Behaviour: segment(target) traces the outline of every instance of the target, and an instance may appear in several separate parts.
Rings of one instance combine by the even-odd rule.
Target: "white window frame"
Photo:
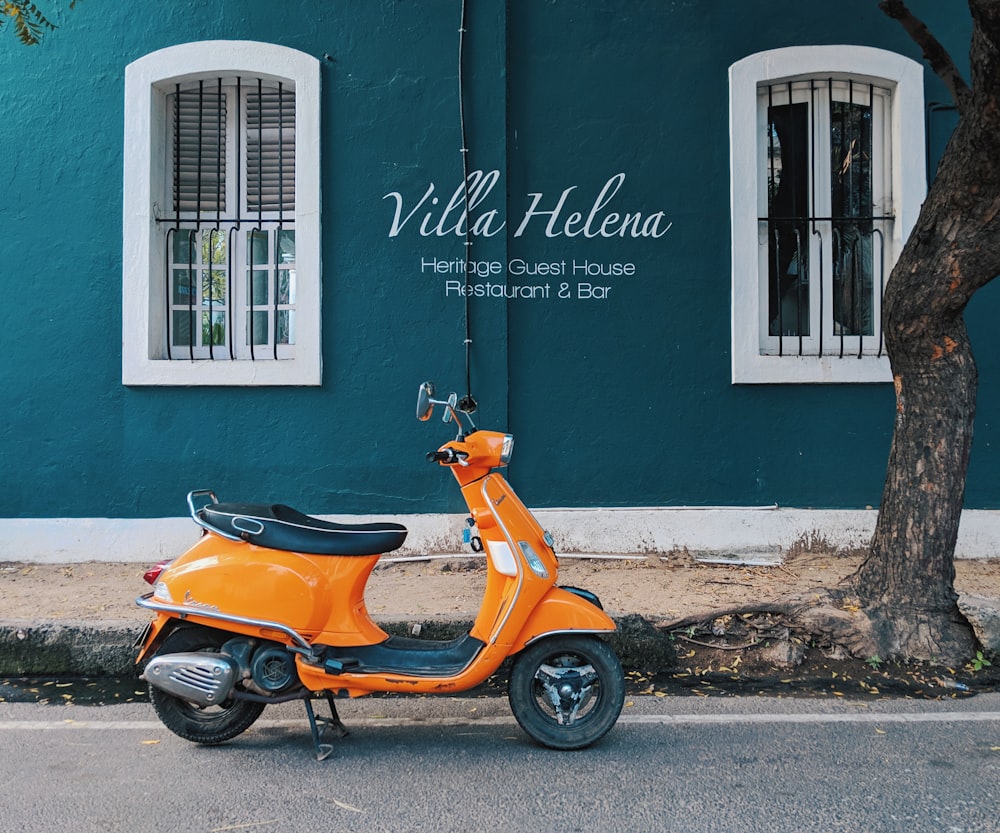
[[[884,355],[776,355],[767,353],[767,322],[766,257],[760,255],[759,230],[761,179],[767,169],[759,161],[767,155],[760,118],[759,90],[762,86],[811,77],[849,79],[890,89],[889,126],[890,138],[886,156],[891,159],[891,170],[885,186],[891,189],[893,222],[885,240],[887,277],[916,221],[926,190],[923,70],[919,62],[878,48],[846,46],[796,46],[751,55],[730,66],[730,165],[732,272],[732,383],[864,383],[892,381],[888,356]],[[876,301],[876,315],[880,309],[880,301]]]
[[[266,43],[243,41],[208,41],[175,45],[145,56],[126,66],[124,126],[122,383],[128,385],[318,386],[322,383],[320,215],[320,61],[297,50]],[[168,151],[163,145],[169,130],[166,97],[177,84],[202,77],[213,78],[228,75],[252,75],[293,84],[296,98],[295,232],[296,236],[296,341],[294,358],[282,359],[193,360],[166,357],[164,268],[166,236],[157,219],[168,215],[171,209],[164,196],[169,193]]]

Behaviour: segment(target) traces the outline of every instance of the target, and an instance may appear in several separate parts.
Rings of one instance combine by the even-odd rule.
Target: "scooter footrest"
[[[324,665],[324,671],[328,674],[335,675],[355,670],[359,670],[361,663],[357,658],[351,657],[342,657],[338,658],[330,658],[325,660]]]
[[[379,673],[391,673],[418,676],[452,676],[461,672],[481,651],[485,643],[467,634],[457,639],[448,641],[421,640],[394,636],[379,644],[346,648],[325,647],[323,667],[327,674],[354,673],[362,674]]]

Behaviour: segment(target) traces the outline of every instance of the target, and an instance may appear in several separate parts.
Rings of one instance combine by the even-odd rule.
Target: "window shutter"
[[[258,86],[247,93],[246,132],[246,191],[247,209],[248,213],[284,211],[295,211],[295,93],[281,85],[275,88]]]
[[[178,84],[170,102],[174,129],[173,142],[173,195],[175,212],[224,212],[226,207],[226,96],[221,93],[221,87],[200,82],[197,87],[181,90]]]

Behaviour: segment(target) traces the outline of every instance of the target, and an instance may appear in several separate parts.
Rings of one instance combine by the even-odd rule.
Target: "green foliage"
[[[973,671],[980,671],[992,665],[991,661],[985,657],[982,651],[977,651],[976,656],[969,663]]]
[[[877,655],[873,655],[865,661],[868,666],[875,670],[879,670],[883,662],[883,660]]]
[[[29,0],[0,0],[0,31],[8,23],[12,24],[15,35],[22,44],[31,46],[38,44],[46,30],[50,31],[57,28],[34,3]],[[78,0],[70,0],[69,9],[74,8]]]

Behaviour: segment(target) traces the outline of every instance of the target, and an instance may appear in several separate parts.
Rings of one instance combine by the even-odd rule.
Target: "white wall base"
[[[834,550],[853,550],[868,546],[878,514],[873,510],[815,510],[768,507],[693,507],[689,508],[588,508],[535,510],[539,522],[555,536],[557,552],[600,554],[652,554],[687,548],[693,555],[748,556],[763,553],[781,553],[797,543],[822,545]],[[151,563],[175,556],[194,543],[201,532],[189,518],[142,519],[62,518],[58,519],[0,519],[0,562],[65,563],[104,561]],[[469,552],[461,542],[464,515],[420,514],[396,516],[323,516],[327,519],[342,522],[394,521],[406,524],[410,531],[406,544],[395,556]],[[963,514],[955,557],[967,559],[1000,557],[1000,510],[966,510]]]

